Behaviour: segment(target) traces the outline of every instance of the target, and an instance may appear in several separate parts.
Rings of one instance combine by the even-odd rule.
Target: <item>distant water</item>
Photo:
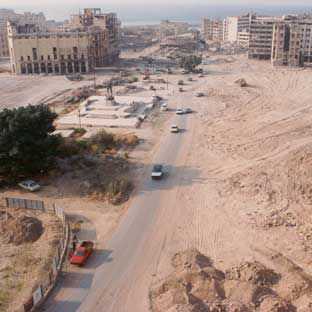
[[[246,6],[204,6],[206,5],[198,6],[170,6],[166,7],[160,6],[155,7],[152,4],[147,11],[145,5],[144,8],[139,7],[131,8],[118,8],[117,13],[122,21],[123,25],[155,25],[159,24],[161,20],[167,19],[177,21],[183,21],[198,25],[200,21],[200,18],[204,16],[212,19],[219,18],[223,18],[227,16],[234,16],[250,12],[259,14],[260,15],[279,15],[303,13],[312,13],[312,3],[311,6],[255,6],[250,5]]]

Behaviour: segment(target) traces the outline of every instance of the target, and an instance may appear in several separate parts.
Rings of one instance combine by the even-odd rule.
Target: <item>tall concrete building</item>
[[[8,34],[9,48],[12,65],[12,72],[18,74],[36,74],[45,73],[58,74],[87,73],[97,67],[103,67],[111,64],[117,60],[119,56],[117,20],[116,14],[102,14],[99,9],[86,9],[83,14],[73,16],[68,31],[59,31],[55,32],[41,31],[37,25],[33,24],[25,24],[14,22],[8,22]]]
[[[249,43],[249,36],[251,24],[251,20],[256,17],[256,16],[257,15],[248,13],[248,14],[237,16],[231,17],[227,17],[224,22],[224,40],[232,43],[236,43],[241,46],[248,47]]]
[[[90,31],[94,30],[96,28],[103,31],[107,32],[108,38],[108,44],[104,43],[96,37],[95,38],[98,42],[98,44],[106,44],[102,47],[107,50],[106,51],[107,56],[106,60],[103,64],[97,66],[103,66],[111,64],[118,60],[120,52],[118,43],[119,39],[119,29],[120,27],[119,22],[115,13],[102,13],[100,8],[85,8],[81,14],[71,16],[70,28],[71,30]]]
[[[223,21],[221,20],[211,20],[205,17],[201,18],[201,33],[205,40],[210,41],[214,41],[218,42],[223,41],[224,35],[223,29],[224,29]]]
[[[238,23],[239,17],[227,17],[224,21],[224,40],[230,42],[234,43],[237,42],[238,30]]]
[[[208,41],[213,39],[213,26],[214,22],[212,20],[203,17],[202,19],[201,17],[201,26],[200,24],[201,31],[202,36],[203,34],[204,39]]]
[[[312,63],[312,20],[299,19],[288,22],[284,22],[276,23],[273,28],[272,53],[271,58],[273,66],[274,65],[303,66],[305,62]]]
[[[250,28],[249,45],[248,57],[257,59],[262,60],[270,60],[271,58],[272,47],[273,29],[274,24],[278,22],[283,21],[283,17],[264,17],[254,16],[251,20]]]

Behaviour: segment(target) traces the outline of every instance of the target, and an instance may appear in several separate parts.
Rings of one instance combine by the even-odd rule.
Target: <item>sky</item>
[[[268,14],[284,13],[285,12],[293,13],[307,11],[308,6],[312,13],[312,0],[169,0],[93,0],[0,0],[0,8],[10,8],[14,9],[18,12],[31,11],[37,12],[42,11],[50,19],[63,20],[76,13],[81,9],[85,7],[100,7],[104,12],[115,11],[123,21],[140,20],[156,20],[168,18],[179,20],[194,20],[203,15],[210,17],[223,17],[227,15],[244,13],[248,11],[258,12],[259,11]]]

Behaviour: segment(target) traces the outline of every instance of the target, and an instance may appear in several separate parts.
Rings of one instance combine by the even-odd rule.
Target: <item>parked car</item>
[[[177,84],[180,85],[184,85],[184,84],[183,80],[179,80]]]
[[[178,133],[179,131],[179,129],[177,125],[172,125],[170,130],[172,134],[173,133]]]
[[[40,185],[34,181],[32,180],[27,180],[20,182],[18,185],[22,188],[31,192],[34,192],[40,189]]]
[[[192,77],[189,77],[187,80],[187,81],[192,82],[193,81]]]
[[[156,179],[161,179],[163,176],[163,165],[159,164],[155,164],[157,165],[154,165],[152,170],[151,177],[151,178],[155,180]]]
[[[192,109],[188,108],[187,108],[183,111],[187,114],[192,113]]]
[[[176,111],[177,116],[178,115],[180,115],[184,114],[184,113],[183,109],[178,108]]]
[[[196,92],[196,97],[203,97],[204,95],[204,93],[202,92],[198,92],[197,94]]]
[[[161,109],[161,111],[168,111],[168,107],[167,104],[162,104]]]
[[[70,262],[71,264],[82,265],[85,263],[93,251],[94,247],[94,243],[91,241],[81,241],[83,242],[79,243],[71,257]]]
[[[184,92],[184,90],[181,86],[179,89],[179,92]]]

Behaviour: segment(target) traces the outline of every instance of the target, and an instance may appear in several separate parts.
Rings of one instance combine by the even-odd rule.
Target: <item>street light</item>
[[[81,128],[81,118],[80,111],[80,107],[77,109],[78,111],[79,125],[80,130]]]

